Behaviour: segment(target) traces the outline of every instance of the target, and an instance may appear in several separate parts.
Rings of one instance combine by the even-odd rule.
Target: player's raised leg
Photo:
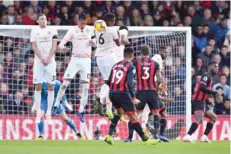
[[[56,113],[59,114],[66,123],[73,131],[76,135],[78,137],[84,140],[85,140],[85,137],[82,135],[81,134],[77,129],[75,124],[74,121],[69,118],[65,112],[64,108],[63,107],[61,103],[59,107],[56,111]]]

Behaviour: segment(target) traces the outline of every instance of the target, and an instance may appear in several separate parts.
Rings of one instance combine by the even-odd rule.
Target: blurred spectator
[[[183,21],[186,13],[185,5],[184,2],[180,1],[177,1],[174,7],[175,12],[178,13],[181,20],[182,21]]]
[[[4,53],[3,48],[3,44],[4,43],[0,42],[0,64],[3,64],[4,60]]]
[[[209,62],[211,61],[212,55],[212,49],[211,45],[207,44],[209,45],[206,45],[205,50],[205,52],[202,52],[197,55],[199,57],[203,60],[204,66],[207,67]]]
[[[220,95],[216,95],[218,96],[215,96],[215,113],[218,114],[223,114],[225,112],[224,103],[224,97]],[[221,92],[223,92],[223,87],[221,86],[217,86],[215,90]]]
[[[21,3],[21,1],[19,0],[14,0],[14,4],[13,4],[16,14],[22,14],[23,13],[23,9]]]
[[[207,37],[203,32],[203,26],[201,25],[197,25],[197,27],[196,31],[197,31],[194,37],[194,41],[196,46],[200,49],[201,52],[202,50],[207,44],[207,40],[208,42]]]
[[[52,24],[57,25],[61,25],[61,17],[60,19],[58,16],[56,18],[55,16],[54,23]]]
[[[4,50],[5,54],[7,52],[12,52],[13,50],[14,40],[11,38],[7,38],[4,45]]]
[[[210,9],[206,9],[205,11],[204,9],[203,23],[204,24],[210,25],[215,24],[215,21],[213,17],[212,18],[212,13]]]
[[[205,35],[206,36],[208,37],[206,38],[210,38],[211,37],[209,32],[210,30],[210,26],[206,24],[204,24],[203,27],[203,32]]]
[[[224,66],[222,69],[222,72],[221,73],[226,75],[227,79],[227,80],[226,84],[230,86],[230,68],[228,66]]]
[[[154,13],[154,17],[153,15],[154,21],[154,25],[157,26],[162,26],[163,22],[163,19],[161,17],[159,12]],[[147,14],[147,16],[148,16],[148,15]],[[146,17],[146,16],[145,15],[145,17]]]
[[[218,47],[222,47],[221,46],[224,41],[226,35],[228,31],[227,22],[226,23],[226,18],[222,18],[220,22],[220,23],[212,25],[210,28],[210,33],[213,34],[214,38],[216,40],[216,44]]]
[[[192,31],[194,35],[196,30],[197,26],[196,28],[197,25],[202,23],[202,19],[197,12],[194,5],[189,5],[187,9],[188,15],[191,16],[192,20]]]
[[[7,15],[3,14],[1,17],[1,23],[0,24],[3,25],[8,25],[8,19]]]
[[[22,15],[21,14],[17,14],[16,16],[15,14],[15,23],[13,24],[18,25],[24,25],[23,21],[22,20]]]
[[[195,72],[196,77],[198,75],[203,75],[206,71],[206,70],[203,65],[203,61],[199,56],[196,61],[196,65],[194,66]]]
[[[3,83],[4,83],[4,79],[5,79],[3,76],[3,67],[1,63],[0,64],[0,86],[2,82]]]
[[[25,105],[23,99],[23,93],[21,91],[17,91],[15,94],[14,99],[11,106],[10,111],[12,114],[23,114],[25,113],[24,109]]]
[[[36,24],[37,16],[37,15],[33,7],[27,7],[26,9],[25,7],[25,12],[22,19],[23,23],[27,25],[35,25]]]
[[[13,60],[15,64],[16,62],[17,66],[19,64],[21,60],[20,55],[20,49],[19,48],[15,48],[13,52]]]
[[[220,51],[220,49],[216,46],[216,42],[214,38],[210,38],[208,42],[209,46],[210,44],[212,48],[212,53],[219,53]],[[204,50],[203,49],[203,51],[204,51]]]
[[[226,74],[221,74],[220,77],[220,82],[214,85],[212,89],[214,90],[218,89],[216,88],[220,86],[223,88],[223,92],[225,97],[230,99],[230,94],[231,90],[230,92],[230,87],[226,84],[227,80]]]
[[[224,66],[229,66],[230,68],[230,52],[227,46],[223,45],[221,48],[221,53],[220,51],[221,59],[221,65]]]
[[[148,15],[146,15],[144,19],[144,26],[153,26],[154,22],[153,24],[153,20],[152,16]]]
[[[3,3],[3,0],[1,0],[0,3],[0,15],[1,17],[3,13],[6,9],[6,7]]]
[[[9,24],[11,24],[15,23],[15,9],[13,5],[9,5],[7,9],[8,21]]]
[[[120,6],[116,8],[117,21],[118,20],[122,20],[125,25],[130,25],[128,16],[127,15],[127,11],[125,14],[125,10],[123,6]]]
[[[138,26],[144,25],[143,24],[143,23],[141,15],[138,9],[133,9],[132,16],[130,18],[131,25]]]
[[[114,6],[112,1],[106,1],[105,3],[105,7],[103,9],[103,14],[110,13],[108,12],[112,13],[115,13],[116,11],[115,6]]]
[[[58,15],[58,16],[61,20],[61,25],[68,25],[69,21],[68,7],[66,5],[62,5],[64,6],[61,6],[61,11]]]
[[[230,99],[226,99],[224,102],[224,106],[225,114],[229,114],[230,116],[230,109],[231,103]]]
[[[144,18],[144,16],[150,14],[148,4],[146,3],[142,3],[140,10],[140,15],[141,13],[142,18]],[[134,11],[135,10],[137,9],[133,9],[133,13]]]
[[[225,1],[218,1],[213,4],[215,5],[212,5],[211,9],[213,13],[213,15],[216,19],[217,18],[219,14],[223,14],[225,16],[229,15],[228,14],[228,9],[227,2]]]
[[[187,27],[191,27],[192,25],[192,20],[191,16],[185,16],[184,21],[184,26]]]
[[[228,31],[225,38],[224,43],[223,45],[227,46],[230,53],[231,50],[231,46],[230,37],[230,31]]]
[[[71,19],[71,16],[72,18],[75,14],[75,8],[74,4],[72,0],[69,0],[65,1],[64,7],[65,6],[66,6],[68,11],[67,14],[68,12],[68,18]],[[86,11],[85,8],[83,9]],[[62,12],[62,7],[61,10]],[[88,12],[84,12],[86,13]],[[85,4],[85,1],[84,2]]]
[[[5,83],[1,83],[0,88],[0,104],[4,105],[3,106],[3,112],[6,113],[6,114],[11,112],[12,110],[11,111],[11,106],[13,99],[13,97],[11,93],[9,93],[9,89],[7,84]]]
[[[39,13],[37,14],[42,13],[42,7],[38,5],[38,3],[39,5],[38,0],[31,0],[31,4],[30,5],[33,9],[35,12],[35,13]]]

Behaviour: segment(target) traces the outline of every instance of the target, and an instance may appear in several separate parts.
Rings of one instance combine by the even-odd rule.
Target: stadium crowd
[[[223,91],[224,95],[218,98],[214,98],[215,106],[214,110],[216,114],[230,114],[230,34],[230,2],[222,1],[197,1],[193,2],[171,1],[153,1],[108,1],[104,2],[99,0],[93,2],[89,1],[82,2],[76,1],[67,1],[63,2],[59,1],[20,1],[16,0],[11,4],[5,4],[0,0],[0,25],[35,25],[38,14],[42,13],[46,15],[48,20],[48,25],[76,25],[78,22],[78,14],[85,12],[88,17],[88,24],[92,25],[96,20],[101,18],[105,13],[110,12],[115,13],[117,17],[116,22],[117,26],[123,25],[132,26],[169,26],[192,27],[192,90],[203,74],[207,70],[207,66],[210,61],[215,61],[219,63],[219,74],[214,77],[214,84],[213,89]],[[33,101],[33,93],[32,72],[33,66],[33,52],[28,39],[4,37],[0,37],[0,113],[15,114],[28,114]],[[94,55],[92,55],[92,71],[90,99],[91,101],[87,107],[87,113],[93,113],[93,103],[96,97],[95,93],[99,91],[99,83],[103,82],[96,64]],[[57,65],[57,79],[61,81],[66,67],[70,60],[70,53],[65,54],[58,51],[56,55]],[[73,104],[78,104],[78,77],[71,85],[66,92],[68,100],[76,100],[70,102]],[[184,101],[183,97],[184,93],[181,87],[176,85],[174,91],[175,101]],[[180,66],[181,60],[179,57],[179,64],[170,68],[172,76],[176,76]],[[185,69],[181,69],[185,75]],[[185,47],[184,45],[182,50],[184,51]]]

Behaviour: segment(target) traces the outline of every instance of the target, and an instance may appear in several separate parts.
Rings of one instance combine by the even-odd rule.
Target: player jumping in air
[[[96,36],[97,44],[96,55],[95,53],[97,64],[105,82],[106,83],[107,83],[110,73],[112,66],[117,62],[114,52],[116,52],[115,49],[115,45],[120,46],[119,37],[118,33],[115,27],[113,27],[115,23],[116,18],[114,14],[112,13],[108,13],[104,15],[103,19],[106,23],[107,27],[106,27],[105,31],[101,32],[96,31]],[[103,84],[101,87],[100,92],[100,103],[104,103],[105,98],[106,100],[106,107],[107,105],[106,111],[106,115],[110,120],[113,118],[112,109],[112,104],[109,98],[109,88],[107,84]]]
[[[213,82],[213,75],[216,75],[218,71],[219,66],[218,65],[216,62],[210,62],[208,66],[208,72],[202,75],[200,82],[197,83],[195,87],[194,92],[192,96],[192,109],[194,113],[195,117],[195,122],[192,123],[190,128],[187,133],[185,137],[184,135],[183,141],[188,142],[194,142],[191,137],[192,134],[196,131],[198,127],[203,121],[204,116],[209,118],[209,122],[207,124],[204,134],[201,139],[201,141],[206,142],[210,142],[207,136],[212,129],[215,122],[215,118],[207,112],[208,110],[205,113],[205,107],[208,95],[209,94],[220,96],[222,95],[222,92],[218,91],[215,91],[211,90]]]
[[[48,108],[48,104],[47,100],[48,94],[47,89],[48,91],[48,87],[46,82],[43,82],[42,87],[41,107],[41,117],[40,121],[37,125],[39,132],[38,140],[39,139],[43,139],[44,125],[43,117],[45,113],[46,113]],[[73,121],[69,118],[65,112],[65,110],[63,104],[67,104],[67,101],[65,96],[64,94],[61,100],[64,103],[62,103],[55,109],[53,114],[58,115],[60,115],[62,118],[72,130],[73,130],[77,137],[84,139],[86,137],[82,136],[77,130],[74,121]],[[54,91],[54,103],[57,97],[58,92],[60,88],[61,84],[58,80],[55,80]]]
[[[113,144],[112,137],[112,136],[120,118],[123,114],[124,111],[129,118],[131,123],[131,127],[138,133],[142,140],[143,141],[147,144],[156,144],[160,141],[158,140],[149,140],[145,135],[138,120],[138,118],[135,111],[135,106],[133,105],[141,102],[139,100],[135,98],[133,83],[134,76],[136,72],[135,68],[131,63],[131,62],[134,58],[133,49],[131,48],[125,48],[124,53],[124,60],[117,63],[113,66],[110,75],[108,83],[110,88],[110,90],[109,97],[117,111],[112,120],[110,126],[109,131],[109,135],[105,138],[105,142],[109,144]]]
[[[115,54],[117,61],[118,62],[123,60],[124,58],[124,53],[125,45],[130,45],[130,43],[127,37],[128,37],[128,27],[126,26],[121,26],[120,25],[119,30],[120,46],[116,46],[114,54]]]
[[[153,124],[155,128],[159,127],[159,116],[159,97],[157,91],[158,87],[160,87],[161,83],[161,75],[160,71],[159,64],[150,58],[149,57],[150,53],[150,49],[148,45],[143,45],[141,48],[141,58],[137,59],[134,63],[135,68],[136,66],[137,78],[137,90],[136,97],[142,102],[136,105],[136,107],[137,111],[141,111],[146,112],[149,114],[151,110],[152,115],[153,114],[154,118],[154,122]],[[126,142],[130,141],[131,143],[133,133],[131,125],[131,122],[128,123],[129,131],[129,138],[124,142]],[[146,104],[150,108],[146,110],[148,111],[143,111]],[[145,123],[143,130],[146,130],[146,125]],[[156,76],[157,80],[155,84],[154,79]],[[161,91],[163,90],[162,88]]]
[[[55,105],[54,104],[55,108],[59,106],[60,101],[65,93],[66,89],[70,83],[73,78],[75,77],[76,73],[80,73],[81,84],[82,94],[81,92],[80,108],[78,112],[78,116],[80,117],[80,121],[84,124],[84,118],[83,116],[85,107],[88,101],[88,94],[90,77],[91,69],[91,57],[92,47],[95,46],[94,35],[94,29],[86,24],[87,22],[87,18],[86,14],[80,14],[79,17],[79,21],[77,26],[70,28],[59,45],[59,48],[65,51],[66,51],[70,50],[68,48],[64,46],[67,42],[71,41],[73,46],[72,49],[72,55],[71,60],[66,70],[63,78],[64,80],[58,94]]]
[[[32,44],[32,48],[35,54],[33,70],[33,82],[35,85],[35,100],[36,118],[35,123],[39,124],[41,117],[41,111],[40,107],[41,101],[41,92],[42,84],[44,80],[47,81],[48,87],[48,94],[47,101],[48,103],[47,108],[46,117],[48,121],[48,124],[52,124],[51,117],[51,111],[54,99],[54,84],[56,76],[56,64],[55,60],[54,53],[57,47],[57,34],[58,36],[57,30],[47,26],[47,19],[45,15],[41,13],[38,17],[37,23],[40,25],[32,29],[31,34],[30,41]]]

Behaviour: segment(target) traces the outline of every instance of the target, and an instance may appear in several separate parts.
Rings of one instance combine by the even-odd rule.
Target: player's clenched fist
[[[168,88],[167,87],[165,84],[161,83],[159,86],[160,91],[164,93],[167,93]]]
[[[140,103],[140,100],[139,100],[135,98],[132,99],[133,104],[135,104],[135,105]]]

